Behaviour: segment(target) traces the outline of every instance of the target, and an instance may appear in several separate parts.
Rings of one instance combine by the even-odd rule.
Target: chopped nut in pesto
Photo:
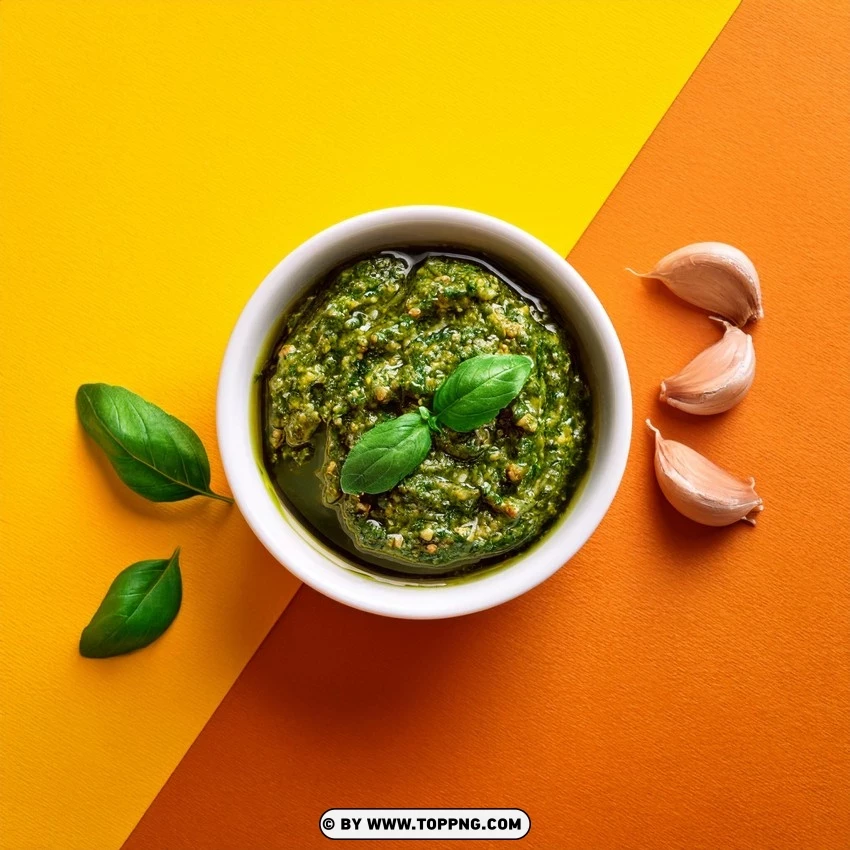
[[[322,536],[354,553],[373,568],[405,574],[458,575],[531,544],[565,508],[583,475],[591,442],[591,406],[587,383],[576,357],[575,346],[545,304],[529,297],[476,260],[430,253],[413,258],[400,252],[385,252],[352,264],[310,292],[289,316],[264,375],[264,455],[267,466],[286,497]],[[423,463],[391,490],[375,495],[346,495],[339,488],[340,471],[348,453],[364,432],[384,421],[431,405],[434,392],[462,361],[481,354],[524,354],[535,363],[519,395],[491,422],[467,434],[442,428]]]

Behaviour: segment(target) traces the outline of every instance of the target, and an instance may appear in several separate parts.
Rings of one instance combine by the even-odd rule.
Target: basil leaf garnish
[[[438,389],[434,398],[434,413],[422,405],[418,410],[385,422],[365,432],[346,458],[341,471],[340,487],[347,494],[378,494],[391,489],[419,466],[431,449],[431,431],[439,432],[442,424],[457,431],[471,431],[489,422],[518,395],[533,368],[533,361],[525,355],[480,355],[464,361]]]
[[[81,635],[79,649],[82,656],[92,658],[104,658],[123,654],[147,646],[163,634],[175,618],[181,606],[182,594],[182,580],[179,565],[179,546],[170,559],[148,560],[133,564],[119,573],[112,583],[99,607]]]
[[[480,355],[462,362],[437,390],[432,404],[437,423],[461,432],[471,431],[489,422],[519,394],[531,371],[534,362],[525,355]]]
[[[134,492],[154,502],[180,501],[198,495],[232,503],[232,499],[210,491],[211,472],[208,457],[199,437],[189,426],[132,392],[122,387],[98,383],[81,385],[76,394],[77,412],[84,429],[104,451],[120,479]]]
[[[343,492],[350,494],[377,494],[391,489],[419,466],[428,454],[431,447],[431,438],[429,425],[418,412],[412,412],[382,423],[365,432],[348,455],[341,470],[340,485]]]

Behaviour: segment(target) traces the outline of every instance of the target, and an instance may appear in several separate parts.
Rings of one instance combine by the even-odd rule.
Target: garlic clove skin
[[[754,264],[742,251],[728,244],[717,242],[704,242],[687,245],[665,256],[646,274],[633,273],[640,277],[660,280],[676,295],[687,302],[728,319],[740,328],[750,320],[762,319],[764,315],[759,277]]]
[[[756,493],[754,479],[742,481],[724,470],[688,446],[662,437],[659,430],[647,419],[646,424],[655,434],[655,473],[661,489],[670,504],[686,517],[701,524],[714,527],[727,526],[741,521],[756,525],[754,515],[763,510],[763,501]]]
[[[727,411],[740,402],[750,390],[755,376],[755,353],[752,337],[724,320],[710,317],[724,325],[725,331],[723,338],[700,353],[677,374],[662,381],[659,399],[671,406],[696,415],[712,415]]]

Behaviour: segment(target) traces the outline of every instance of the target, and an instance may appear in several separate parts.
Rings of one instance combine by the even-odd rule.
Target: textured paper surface
[[[124,850],[326,846],[316,823],[330,806],[520,806],[529,813],[533,827],[521,846],[546,850],[844,850],[850,845],[850,706],[848,484],[850,201],[848,22],[846,4],[745,1],[570,256],[601,296],[620,334],[631,368],[636,419],[632,454],[622,490],[597,534],[564,571],[525,597],[491,612],[444,623],[393,622],[348,610],[304,588],[247,668],[142,821]],[[673,247],[703,239],[731,240],[751,253],[763,277],[766,319],[752,329],[759,364],[752,393],[737,409],[716,419],[694,419],[657,405],[657,385],[719,334],[699,312],[623,272],[626,264],[642,270]],[[676,515],[657,491],[651,464],[652,438],[641,423],[649,413],[669,436],[686,441],[741,475],[754,475],[767,506],[756,528],[704,529]],[[409,850],[420,843],[386,841],[379,846]]]
[[[3,462],[0,470],[3,534],[3,818],[0,841],[7,848],[111,848],[121,844],[292,594],[295,582],[261,550],[234,508],[207,502],[152,507],[122,489],[75,424],[73,396],[78,383],[100,380],[125,384],[189,422],[213,451],[213,485],[224,488],[213,435],[215,380],[223,348],[240,306],[274,262],[311,233],[353,213],[402,202],[461,204],[509,218],[567,251],[643,143],[734,7],[732,0],[709,1],[682,17],[675,2],[601,3],[379,2],[4,2],[0,6],[0,132],[3,348]],[[186,596],[179,618],[159,643],[137,655],[105,663],[79,659],[75,642],[114,574],[133,560],[165,556],[182,544]],[[277,649],[281,665],[291,650]]]

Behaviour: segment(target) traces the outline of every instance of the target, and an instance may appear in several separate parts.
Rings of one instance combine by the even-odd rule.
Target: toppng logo
[[[524,837],[530,829],[530,819],[524,811],[519,809],[330,809],[320,817],[320,829],[325,836],[332,839],[354,840],[363,839],[497,839],[516,840]]]

